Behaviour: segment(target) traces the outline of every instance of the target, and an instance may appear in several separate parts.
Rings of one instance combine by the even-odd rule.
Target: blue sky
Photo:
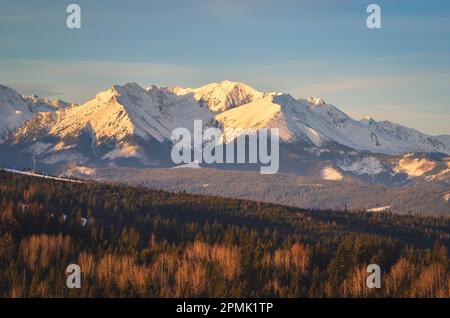
[[[379,120],[387,119],[434,134],[450,134],[450,0],[427,1],[423,0],[370,1],[358,0],[277,0],[210,0],[118,1],[114,0],[32,1],[0,0],[0,83],[12,86],[24,94],[39,94],[83,103],[96,93],[113,85],[134,81],[143,86],[169,84],[194,87],[210,82],[227,79],[245,82],[260,90],[288,92],[295,97],[320,96],[357,119],[367,115]],[[66,6],[70,3],[80,4],[82,11],[82,29],[70,31],[66,26]],[[382,11],[382,30],[369,30],[366,26],[366,6],[371,3],[380,4]]]

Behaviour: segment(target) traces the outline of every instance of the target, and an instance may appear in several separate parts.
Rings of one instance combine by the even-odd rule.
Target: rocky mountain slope
[[[193,132],[194,120],[202,120],[205,127],[235,128],[236,134],[226,136],[226,141],[231,142],[240,134],[265,128],[278,128],[280,133],[280,168],[282,172],[318,177],[328,180],[341,180],[347,177],[355,177],[364,181],[394,185],[405,184],[418,178],[427,181],[448,182],[450,175],[450,136],[433,136],[387,121],[378,122],[370,118],[354,120],[334,106],[319,98],[297,99],[287,94],[272,92],[260,92],[244,83],[225,81],[206,85],[199,88],[161,87],[152,86],[145,89],[133,82],[122,86],[116,85],[100,93],[84,104],[79,106],[60,101],[53,102],[36,97],[25,97],[5,86],[0,86],[0,131],[2,135],[0,146],[0,165],[12,168],[30,168],[32,159],[37,162],[39,168],[46,171],[64,171],[74,166],[92,167],[107,166],[150,167],[170,167],[171,132],[176,128],[183,127]],[[231,166],[221,167],[214,168],[251,169],[255,167]]]

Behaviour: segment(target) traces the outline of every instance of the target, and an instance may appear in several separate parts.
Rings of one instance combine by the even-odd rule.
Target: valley
[[[353,178],[348,178],[337,180],[325,180],[321,178],[300,176],[291,174],[281,173],[274,175],[262,175],[257,171],[246,171],[203,168],[197,166],[172,169],[102,168],[90,169],[74,168],[66,172],[62,177],[69,177],[106,182],[123,183],[170,191],[222,196],[231,198],[257,200],[301,208],[322,210],[331,209],[337,211],[365,211],[380,207],[389,206],[389,211],[393,213],[450,216],[450,207],[448,198],[449,188],[448,184],[433,182],[420,182],[403,186],[389,186],[369,183]]]

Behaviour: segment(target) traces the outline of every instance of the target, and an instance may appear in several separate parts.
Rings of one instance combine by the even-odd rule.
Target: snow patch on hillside
[[[50,149],[52,145],[53,144],[47,143],[37,142],[28,147],[28,148],[32,154],[39,155],[44,153]]]
[[[425,179],[427,181],[433,181],[442,180],[448,178],[450,178],[450,169],[445,169],[438,172],[438,173],[426,176]]]
[[[129,158],[134,157],[139,158],[143,157],[139,150],[139,147],[133,145],[127,144],[123,144],[118,146],[119,147],[109,152],[105,155],[102,157],[105,159],[114,160],[112,159],[123,158]]]
[[[66,177],[70,178],[73,177],[77,178],[81,176],[86,177],[90,177],[95,175],[96,173],[96,169],[94,168],[82,166],[78,166],[71,169],[59,176],[65,178]]]
[[[380,173],[384,171],[383,167],[378,159],[374,157],[364,157],[363,159],[357,160],[350,164],[345,165],[343,164],[339,165],[339,166],[343,171],[350,172],[354,173],[358,175],[367,174],[372,176]]]
[[[432,160],[425,158],[413,158],[412,155],[406,155],[405,157],[399,160],[398,164],[394,167],[394,171],[398,173],[402,172],[408,174],[409,177],[419,177],[432,170],[436,167],[436,162]]]
[[[388,210],[392,207],[389,205],[385,206],[379,207],[368,209],[367,212],[383,212]]]
[[[331,167],[326,167],[322,170],[321,174],[321,178],[325,180],[336,181],[342,180],[343,178],[342,174],[338,171],[335,169]]]

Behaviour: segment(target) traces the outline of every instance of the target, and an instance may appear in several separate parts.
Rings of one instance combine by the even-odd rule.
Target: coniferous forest
[[[448,251],[450,244],[450,219],[385,213],[310,211],[264,203],[146,189],[112,184],[66,182],[26,176],[0,171],[0,297],[450,297],[450,273]],[[81,289],[69,289],[66,285],[66,267],[70,264],[78,264],[83,272]],[[381,289],[369,289],[366,285],[366,266],[374,263],[382,267]]]

